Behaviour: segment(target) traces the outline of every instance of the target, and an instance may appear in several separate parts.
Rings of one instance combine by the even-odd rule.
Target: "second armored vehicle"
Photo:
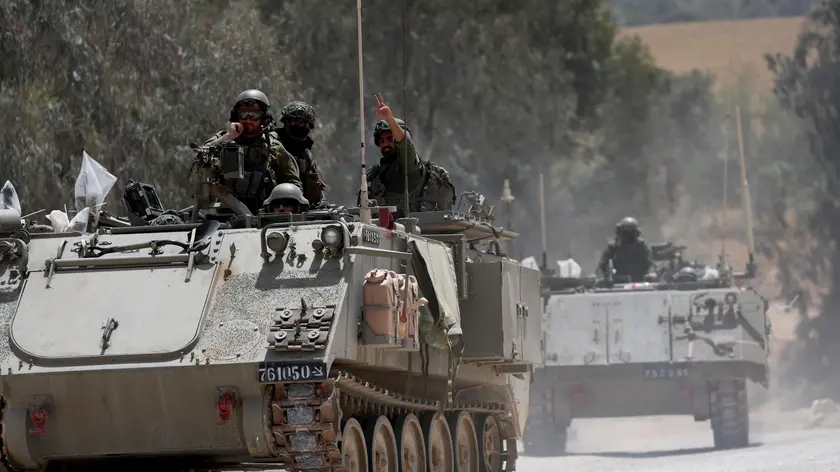
[[[752,288],[741,284],[753,274],[754,267],[751,263],[746,274],[736,274],[724,263],[716,269],[684,263],[681,248],[668,243],[652,247],[659,269],[658,283],[624,283],[564,278],[547,275],[543,278],[544,300],[544,363],[535,373],[529,417],[524,441],[526,453],[533,455],[553,455],[566,451],[566,430],[574,418],[595,418],[661,415],[691,415],[698,421],[711,420],[715,448],[745,447],[749,442],[749,414],[746,391],[747,379],[767,386],[769,322],[766,313],[769,304]]]

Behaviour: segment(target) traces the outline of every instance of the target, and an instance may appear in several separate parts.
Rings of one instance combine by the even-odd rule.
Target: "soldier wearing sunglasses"
[[[231,111],[229,119],[230,125],[228,130],[220,131],[205,142],[205,146],[213,145],[226,141],[232,141],[246,148],[245,171],[245,178],[243,182],[238,182],[235,195],[256,215],[265,200],[276,185],[288,183],[303,189],[296,160],[283,146],[273,127],[273,118],[270,113],[270,103],[265,94],[259,90],[251,89],[239,94]]]

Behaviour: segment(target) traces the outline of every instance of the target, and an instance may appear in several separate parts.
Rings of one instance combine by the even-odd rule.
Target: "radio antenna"
[[[357,18],[358,70],[359,68],[359,100],[360,122],[360,141],[361,163],[361,179],[360,202],[360,219],[363,224],[371,224],[371,212],[368,203],[368,195],[367,174],[365,152],[365,124],[364,101],[364,84],[363,61],[362,19],[362,9],[361,0],[356,0]]]
[[[542,255],[542,269],[543,271],[547,269],[547,250],[545,220],[545,208],[544,185],[544,177],[542,171],[539,175],[539,192],[540,214],[541,233]]]
[[[403,0],[402,37],[402,43],[403,89],[403,107],[404,121],[407,126],[408,120],[407,91],[407,27],[408,15],[407,0]],[[409,201],[408,156],[406,152],[403,157],[404,183],[404,217],[409,217],[410,208]]]
[[[746,168],[741,117],[740,106],[735,106],[737,124],[736,126],[738,142],[739,162],[741,181],[742,206],[745,214],[749,263],[751,267],[754,263],[755,248],[752,212],[748,181],[746,175]]]

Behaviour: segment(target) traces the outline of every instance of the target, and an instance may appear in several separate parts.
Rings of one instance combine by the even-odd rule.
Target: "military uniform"
[[[246,180],[252,184],[246,189],[242,189],[237,197],[254,213],[258,211],[264,199],[277,183],[290,183],[302,189],[296,160],[283,146],[276,133],[272,131],[268,133],[271,145],[266,148],[264,135],[250,140],[242,136],[233,141],[247,148],[245,164]],[[205,145],[217,140],[226,134],[226,130],[218,132],[206,141]],[[265,182],[267,176],[270,182]]]
[[[241,135],[232,141],[246,149],[244,170],[245,178],[226,185],[239,200],[248,207],[251,212],[255,214],[259,211],[263,201],[277,184],[290,183],[302,189],[297,162],[283,146],[276,132],[269,131],[267,144],[265,133],[252,137]],[[270,112],[271,107],[268,99],[263,92],[251,88],[239,94],[230,113],[229,122],[234,123],[240,121],[240,112],[247,109],[260,110],[261,125],[264,128],[274,122]],[[205,146],[218,142],[228,131],[224,130],[216,133],[205,142]]]
[[[409,212],[420,212],[442,210],[451,210],[455,203],[456,190],[445,169],[431,162],[422,160],[418,155],[410,132],[401,120],[396,120],[404,128],[405,134],[403,141],[395,143],[395,152],[390,156],[381,157],[379,164],[373,166],[367,173],[369,199],[376,201],[379,206],[397,206],[398,216],[404,216],[405,178],[404,162],[408,163]],[[375,142],[378,137],[377,130],[386,129],[388,123],[380,122],[375,129]]]
[[[317,166],[313,159],[311,148],[314,143],[312,139],[308,138],[303,141],[296,141],[287,135],[283,128],[279,128],[277,131],[279,138],[284,147],[291,155],[295,160],[298,167],[298,175],[302,185],[302,189],[305,197],[314,207],[324,200],[326,186],[321,177]]]
[[[607,274],[609,270],[609,261],[613,260],[613,267],[617,276],[629,276],[632,282],[642,282],[647,274],[651,271],[654,266],[651,249],[644,240],[640,238],[633,242],[624,242],[616,241],[609,243],[607,247],[602,254],[599,264],[599,269],[602,274]]]
[[[609,274],[609,263],[611,259],[616,276],[630,277],[631,282],[643,282],[646,275],[655,269],[651,249],[644,240],[640,238],[640,229],[637,220],[631,217],[625,217],[616,226],[616,232],[615,241],[609,244],[602,254],[598,267],[599,272],[605,276]]]
[[[316,114],[314,108],[307,103],[300,101],[293,101],[285,106],[281,112],[280,119],[284,126],[276,129],[279,139],[287,151],[295,158],[299,173],[299,179],[302,183],[303,194],[314,208],[324,201],[326,186],[321,177],[311,151],[314,142],[309,135],[316,125]]]

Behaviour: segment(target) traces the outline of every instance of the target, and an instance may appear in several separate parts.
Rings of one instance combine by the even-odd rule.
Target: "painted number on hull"
[[[643,379],[658,380],[685,379],[689,377],[689,373],[687,368],[671,367],[643,367]]]
[[[323,380],[327,378],[327,370],[325,364],[317,362],[301,362],[297,363],[279,362],[263,362],[259,364],[258,373],[258,379],[260,383],[275,383],[293,381],[300,381]]]

